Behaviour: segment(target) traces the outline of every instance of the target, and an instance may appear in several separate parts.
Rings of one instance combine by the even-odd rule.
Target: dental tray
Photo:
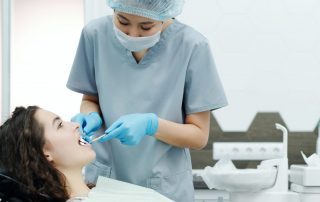
[[[276,180],[277,169],[273,167],[269,169],[239,169],[227,171],[222,171],[214,173],[211,173],[212,185],[215,189],[228,191],[231,192],[254,192],[269,188],[273,186]],[[210,180],[204,179],[204,181],[208,182]]]
[[[292,182],[299,185],[306,186],[320,186],[320,167],[310,167],[306,165],[291,165],[290,168],[290,173],[289,178],[290,182]]]

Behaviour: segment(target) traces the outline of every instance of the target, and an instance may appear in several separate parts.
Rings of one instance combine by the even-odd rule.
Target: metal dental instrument
[[[93,139],[89,141],[87,141],[87,138],[82,138],[83,140],[90,144],[92,144],[94,142],[99,140],[109,134],[111,131],[108,132],[103,134],[102,134],[97,137],[96,137]],[[115,128],[115,129],[121,126],[122,125],[120,125]],[[84,132],[82,133],[85,134]],[[85,136],[87,135],[83,135]]]
[[[88,143],[92,144],[94,142],[99,140],[109,134],[111,131],[110,131],[108,132],[107,132],[103,134],[102,134],[99,136],[95,138],[88,142]],[[112,130],[114,130],[120,127],[121,125],[122,124],[119,125]]]
[[[100,136],[93,139],[89,142],[91,144],[96,141],[97,141],[102,138],[106,136],[108,134],[104,134],[100,135]]]

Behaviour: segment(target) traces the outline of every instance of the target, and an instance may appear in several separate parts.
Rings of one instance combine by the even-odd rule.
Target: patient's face
[[[62,120],[55,114],[51,112],[47,111],[43,109],[38,109],[34,117],[43,125],[45,138],[46,142],[44,148],[44,152],[50,162],[52,162],[57,169],[72,169],[82,167],[87,164],[95,158],[95,153],[92,148],[90,144],[82,145],[80,143],[79,124],[71,122],[67,122]]]

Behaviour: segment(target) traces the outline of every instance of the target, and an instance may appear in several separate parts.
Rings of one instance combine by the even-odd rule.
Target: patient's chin
[[[94,150],[90,150],[92,151],[90,153],[89,151],[86,157],[86,160],[84,162],[84,166],[88,164],[93,161],[96,157],[96,154]]]
[[[92,154],[91,158],[92,157],[89,162],[89,163],[95,159],[96,158],[96,154],[93,150]]]

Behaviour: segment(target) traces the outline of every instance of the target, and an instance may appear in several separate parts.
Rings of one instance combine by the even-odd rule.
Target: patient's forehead
[[[39,122],[40,123],[46,127],[52,126],[54,119],[59,118],[57,115],[50,111],[43,109],[38,109],[35,114],[35,117]]]

